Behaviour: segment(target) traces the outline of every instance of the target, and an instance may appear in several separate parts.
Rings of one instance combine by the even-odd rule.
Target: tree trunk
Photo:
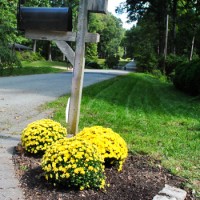
[[[34,42],[33,45],[33,52],[36,53],[37,40],[36,42],[36,40],[32,41]]]
[[[173,33],[172,38],[172,53],[175,54],[176,54],[176,27],[177,13],[177,0],[173,0],[172,16],[173,19],[172,20],[172,35]]]
[[[65,61],[66,59],[65,60],[65,55],[63,53],[63,59],[61,60]]]
[[[168,11],[168,2],[166,0],[162,0],[159,5],[156,19],[158,23],[158,35],[159,33],[158,39],[159,43],[158,45],[158,49],[159,57],[162,58],[164,56],[165,52],[165,46],[166,30],[166,18]],[[162,71],[166,68],[162,65],[164,65],[164,59],[160,59],[159,64],[159,68],[164,74],[164,71]]]
[[[165,41],[164,54],[164,60],[166,60],[167,54],[168,38],[168,27],[169,15],[167,15],[166,18],[166,28],[165,37]]]
[[[169,22],[168,24],[169,19],[169,15],[167,13],[166,20],[166,25],[165,40],[164,55],[163,71],[163,74],[165,74],[166,70],[165,68],[166,64],[167,53],[168,43],[168,26]]]
[[[168,12],[167,10],[168,4],[166,0],[162,0],[160,3],[159,10],[157,16],[158,24],[159,40],[159,56],[163,56],[165,48],[165,44],[166,22],[166,16]]]
[[[48,61],[52,61],[51,48],[51,42],[49,40],[48,45]]]
[[[190,56],[189,60],[192,61],[193,55],[194,46],[195,40],[195,36],[194,34],[192,40],[191,53],[190,51]]]

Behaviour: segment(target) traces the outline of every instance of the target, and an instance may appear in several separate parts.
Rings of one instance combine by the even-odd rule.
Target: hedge
[[[180,90],[193,96],[197,96],[200,95],[200,59],[197,59],[197,60],[186,63],[183,63],[177,66],[175,70],[175,76],[173,82],[176,88],[177,88]]]

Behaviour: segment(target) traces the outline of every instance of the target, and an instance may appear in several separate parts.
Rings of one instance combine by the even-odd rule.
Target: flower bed
[[[106,178],[104,172],[105,166],[117,166],[118,170],[121,171],[124,162],[128,155],[128,151],[126,143],[120,135],[116,133],[111,129],[100,126],[94,126],[89,128],[85,128],[73,138],[65,138],[67,130],[58,123],[50,119],[41,119],[30,124],[23,130],[21,138],[22,143],[22,147],[24,147],[25,151],[34,154],[43,154],[41,165],[45,177],[48,182],[58,185],[61,185],[67,188],[73,187],[82,190],[90,188],[103,189],[106,184]]]

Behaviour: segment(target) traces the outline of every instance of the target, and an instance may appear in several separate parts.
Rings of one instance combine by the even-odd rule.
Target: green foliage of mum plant
[[[53,182],[53,183],[57,183],[63,185],[68,188],[69,187],[74,187],[83,190],[87,188],[104,188],[105,184],[104,166],[102,165],[103,160],[100,153],[98,151],[97,147],[88,142],[81,139],[72,138],[68,139],[69,138],[64,138],[54,143],[51,147],[47,149],[43,157],[42,162],[42,167],[45,172],[45,178]]]
[[[44,153],[44,152],[47,148],[49,146],[54,142],[65,137],[67,133],[67,130],[61,124],[50,119],[43,119],[39,120],[29,124],[28,125],[22,132],[21,139],[22,145],[25,149],[27,152],[35,154]]]

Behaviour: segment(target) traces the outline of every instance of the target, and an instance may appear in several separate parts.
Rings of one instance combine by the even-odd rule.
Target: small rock
[[[152,199],[155,200],[178,200],[174,197],[171,197],[159,195],[157,195]]]
[[[171,197],[175,197],[176,200],[183,200],[185,199],[187,194],[186,191],[183,190],[175,187],[170,186],[166,184],[164,188],[158,193],[161,195],[165,195]]]

